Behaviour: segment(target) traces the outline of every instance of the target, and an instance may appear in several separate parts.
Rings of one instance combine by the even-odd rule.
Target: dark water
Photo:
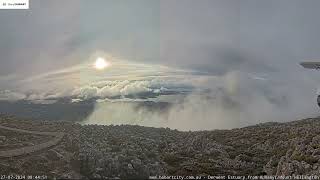
[[[71,122],[81,121],[87,118],[92,112],[94,108],[94,102],[76,103],[66,103],[59,101],[55,103],[51,104],[36,104],[25,101],[10,102],[6,101],[0,101],[0,114],[4,114],[11,115],[24,119],[44,120],[55,121],[73,121]]]

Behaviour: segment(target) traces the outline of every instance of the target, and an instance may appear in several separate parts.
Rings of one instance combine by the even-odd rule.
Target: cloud
[[[72,98],[70,103],[78,103],[93,98],[97,99],[95,109],[84,123],[113,124],[137,124],[147,126],[176,128],[182,130],[227,129],[271,121],[287,121],[316,115],[318,110],[315,101],[316,86],[318,79],[309,77],[311,72],[301,69],[290,72],[275,72],[271,73],[259,72],[246,72],[242,70],[234,70],[221,75],[199,74],[198,72],[177,70],[161,71],[167,76],[156,76],[149,72],[143,71],[135,72],[135,78],[121,79],[113,70],[111,79],[99,78],[90,83],[85,83],[74,86],[68,83],[64,85],[72,87],[71,91],[61,91],[60,88],[53,89],[63,82],[55,81],[49,86],[44,85],[40,92],[21,89],[14,91],[2,91],[0,100],[8,100],[12,101],[25,100],[35,103],[53,103],[64,97]],[[88,69],[81,67],[73,69],[60,71],[63,73],[48,73],[54,80],[57,75],[59,80],[78,74]],[[34,85],[40,82],[46,82],[48,76],[39,76],[28,82]],[[140,70],[140,66],[129,65],[131,69]],[[128,67],[123,65],[120,67]]]
[[[241,71],[232,71],[225,74],[216,76],[207,74],[201,75],[191,73],[187,71],[179,76],[169,74],[165,77],[158,77],[146,76],[137,80],[102,80],[76,87],[71,92],[50,92],[50,88],[45,91],[38,93],[34,91],[26,91],[22,93],[6,90],[1,93],[0,100],[16,101],[21,100],[27,100],[34,103],[55,103],[59,98],[66,97],[72,98],[71,103],[78,103],[93,98],[98,99],[95,108],[92,113],[84,123],[113,124],[137,124],[146,126],[163,127],[167,127],[184,130],[225,129],[245,126],[270,121],[288,121],[317,114],[317,108],[314,100],[317,80],[309,77],[308,71],[276,72],[272,74],[258,73],[249,73]]]
[[[170,109],[167,121],[167,126],[173,128],[184,130],[215,129],[236,128],[272,121],[283,122],[289,121],[310,116],[316,116],[318,109],[315,102],[314,88],[310,87],[301,81],[301,85],[305,88],[296,88],[289,83],[281,80],[283,84],[278,84],[272,80],[265,82],[265,80],[256,80],[247,74],[240,72],[229,72],[223,79],[224,84],[222,86],[212,87],[210,91],[204,94],[198,93],[194,93],[186,97],[183,103],[177,104]],[[296,79],[301,80],[301,78]]]
[[[60,7],[59,3],[51,1],[45,2],[36,0],[30,6],[30,10],[17,12],[0,12],[0,21],[3,26],[1,26],[1,32],[7,35],[0,35],[0,46],[1,60],[0,75],[5,75],[14,72],[19,74],[30,75],[36,73],[45,72],[52,69],[64,67],[66,64],[70,65],[75,63],[76,58],[70,58],[70,56],[74,50],[78,47],[78,44],[73,43],[79,34],[77,21],[79,10],[78,2],[72,0],[65,3],[64,7]],[[58,11],[59,11],[59,15],[53,16]]]
[[[9,90],[2,90],[4,91],[0,91],[0,100],[9,101],[15,101],[22,100],[26,98],[26,95],[22,93],[14,92],[13,92]]]
[[[283,122],[317,115],[318,109],[315,102],[315,89],[311,84],[316,82],[312,80],[303,81],[305,78],[303,74],[295,74],[299,76],[291,77],[282,77],[274,78],[271,76],[267,78],[265,74],[263,79],[257,78],[256,74],[245,73],[240,71],[234,71],[218,77],[213,76],[201,81],[204,89],[194,91],[190,94],[182,97],[179,101],[168,101],[163,97],[164,101],[153,99],[149,99],[145,101],[119,100],[111,100],[101,101],[96,104],[96,108],[84,123],[95,124],[136,124],[145,126],[162,127],[168,127],[173,129],[186,130],[199,130],[226,129],[242,127],[259,123],[274,121]],[[299,81],[300,88],[296,87],[297,84],[292,84],[288,79]],[[174,94],[169,99],[178,99]],[[156,105],[164,108],[153,108]],[[154,103],[148,103],[153,100]],[[164,104],[159,103],[164,102]]]
[[[254,2],[250,0],[237,1],[209,0],[194,1],[190,0],[180,1],[165,0],[161,1],[145,1],[133,2],[101,1],[94,3],[72,1],[65,4],[61,10],[59,2],[51,2],[35,1],[31,7],[31,11],[11,12],[6,11],[0,12],[1,33],[0,40],[0,81],[1,87],[0,100],[16,101],[20,100],[39,101],[66,97],[73,98],[74,103],[95,97],[106,103],[97,105],[97,110],[104,116],[94,115],[88,121],[96,122],[98,116],[103,122],[106,114],[110,115],[108,123],[131,123],[183,129],[229,128],[269,121],[283,121],[317,115],[318,111],[314,98],[316,85],[320,83],[319,74],[304,69],[298,66],[298,62],[307,59],[316,59],[320,57],[320,44],[319,33],[320,25],[318,8],[320,1],[276,0]],[[152,111],[148,108],[137,104],[156,98],[169,100],[177,97],[179,92],[186,92],[179,101],[171,100],[173,104],[167,111]],[[112,54],[106,58],[111,61],[111,68],[97,72],[91,66],[95,57]],[[86,11],[81,11],[80,7],[86,7]],[[58,11],[59,16],[51,16]],[[95,54],[96,50],[103,52]]]
[[[13,83],[7,87],[12,87],[11,91],[23,93],[25,97],[24,99],[29,101],[55,99],[70,97],[74,99],[78,99],[87,100],[93,98],[99,99],[112,98],[124,98],[129,96],[134,99],[141,98],[143,99],[162,95],[164,93],[179,93],[193,90],[193,82],[203,75],[198,75],[196,71],[184,70],[172,68],[160,65],[142,64],[109,57],[109,59],[113,65],[102,72],[98,71],[92,67],[91,59],[77,65],[32,76],[22,77],[24,76],[10,76],[1,78],[0,80]],[[9,81],[14,77],[16,81]]]
[[[133,81],[125,80],[103,81],[95,83],[82,87],[78,88],[73,91],[72,96],[79,98],[85,99],[89,99],[94,97],[102,99],[106,98],[110,98],[120,96],[119,98],[123,98],[126,96],[143,94],[144,98],[148,98],[148,94],[152,94],[152,96],[159,96],[163,93],[167,92],[171,92],[180,93],[182,89],[191,91],[192,90],[190,85],[187,86],[179,81],[174,81],[168,82],[170,81],[158,80],[155,79],[151,80],[131,80]]]
[[[98,88],[89,86],[84,86],[86,87],[82,87],[78,89],[75,89],[72,93],[73,96],[77,96],[77,97],[85,99],[89,99],[95,97],[96,97],[98,90]]]
[[[137,81],[133,83],[130,83],[121,89],[120,91],[122,95],[136,94],[144,92],[149,92],[153,91],[149,88],[149,84],[148,81]]]

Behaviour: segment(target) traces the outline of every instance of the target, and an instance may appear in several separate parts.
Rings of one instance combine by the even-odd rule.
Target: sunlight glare
[[[98,58],[97,58],[94,65],[96,69],[100,70],[104,69],[110,65],[111,64],[104,59],[105,58],[100,57]]]

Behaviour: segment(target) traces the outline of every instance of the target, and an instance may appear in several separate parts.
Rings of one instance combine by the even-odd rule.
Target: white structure
[[[302,62],[299,64],[305,68],[312,69],[320,70],[320,62]],[[318,94],[317,98],[317,102],[319,107],[320,107],[320,90],[318,87],[317,90],[317,96]]]

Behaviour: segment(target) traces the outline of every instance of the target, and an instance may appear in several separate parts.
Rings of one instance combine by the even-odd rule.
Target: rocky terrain
[[[0,174],[37,175],[44,175],[48,177],[80,179],[105,178],[145,178],[156,175],[278,175],[320,175],[320,118],[312,118],[286,123],[267,123],[238,129],[189,132],[183,132],[166,128],[156,128],[126,125],[117,126],[79,125],[73,123],[23,120],[1,115],[0,125],[33,131],[60,132],[65,134],[60,142],[54,146],[24,155],[7,158],[0,158]],[[18,147],[32,143],[40,143],[48,137],[26,136],[0,130],[0,151]],[[10,146],[10,143],[17,146]]]

